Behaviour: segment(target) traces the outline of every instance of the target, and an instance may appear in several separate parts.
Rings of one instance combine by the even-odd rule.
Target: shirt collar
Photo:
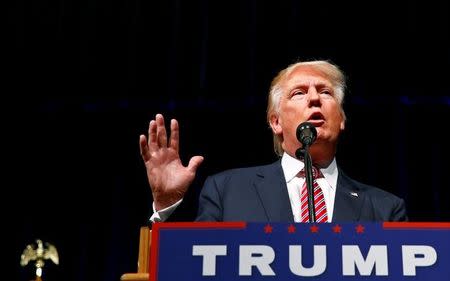
[[[286,182],[290,182],[304,167],[304,163],[301,161],[291,156],[285,152],[284,153],[281,160],[282,171],[283,170],[286,181]]]
[[[304,163],[296,158],[295,158],[284,152],[281,160],[281,164],[282,168],[286,181],[286,182],[290,182],[304,167]],[[325,178],[332,188],[335,188],[337,184],[338,171],[335,157],[328,167],[320,169]]]

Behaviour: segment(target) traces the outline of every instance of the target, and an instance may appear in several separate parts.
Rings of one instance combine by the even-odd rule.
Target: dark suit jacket
[[[294,222],[293,216],[286,184],[280,161],[268,165],[230,170],[208,177],[200,194],[197,221],[235,221],[258,222]],[[366,221],[407,221],[407,216],[404,201],[399,197],[375,187],[360,183],[347,176],[339,169],[333,216],[333,221],[345,222]],[[355,192],[358,196],[351,195]]]

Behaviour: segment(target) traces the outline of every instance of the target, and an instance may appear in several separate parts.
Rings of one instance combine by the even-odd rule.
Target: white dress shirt
[[[301,222],[301,189],[305,181],[305,178],[296,176],[304,167],[304,162],[292,157],[286,153],[284,153],[281,160],[282,169],[285,177],[292,210],[295,222]],[[334,158],[332,162],[326,169],[320,169],[324,177],[316,180],[322,190],[324,197],[327,210],[328,222],[332,221],[336,190],[338,174],[337,164]]]
[[[154,202],[152,203],[153,213],[151,217],[149,219],[150,222],[162,222],[166,221],[173,212],[181,203],[183,199],[181,199],[178,201],[170,206],[165,208],[158,211],[156,211]]]

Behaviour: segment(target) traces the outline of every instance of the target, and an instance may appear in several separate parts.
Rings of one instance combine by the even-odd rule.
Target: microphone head
[[[297,139],[298,139],[301,144],[302,142],[303,147],[312,145],[313,143],[316,139],[317,135],[317,131],[314,125],[309,122],[302,122],[297,128],[296,133]]]

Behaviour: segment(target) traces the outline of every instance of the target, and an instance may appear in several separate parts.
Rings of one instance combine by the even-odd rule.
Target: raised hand
[[[160,210],[172,205],[182,198],[195,177],[197,169],[204,159],[202,156],[195,156],[191,158],[187,167],[183,166],[179,154],[179,126],[177,120],[172,119],[170,125],[170,139],[168,139],[163,116],[157,113],[155,120],[150,121],[148,132],[148,138],[144,135],[140,135],[139,143],[140,145],[140,152],[145,164],[148,179],[151,189],[156,210]]]

